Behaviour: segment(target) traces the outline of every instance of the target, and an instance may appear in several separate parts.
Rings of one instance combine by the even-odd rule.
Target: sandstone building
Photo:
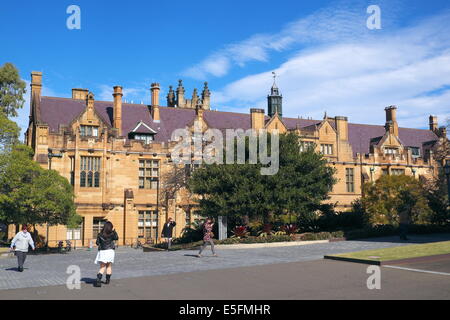
[[[278,130],[282,132],[295,131],[300,139],[300,151],[314,143],[317,148],[337,170],[338,182],[332,191],[330,202],[336,203],[339,210],[347,210],[353,200],[361,196],[361,187],[364,182],[373,181],[383,174],[403,174],[430,177],[437,173],[437,164],[433,154],[442,139],[446,139],[445,128],[438,128],[437,117],[429,116],[429,130],[399,127],[396,117],[396,106],[386,107],[386,123],[382,125],[369,125],[350,123],[345,116],[326,117],[316,120],[284,117],[282,111],[282,97],[275,82],[268,97],[268,112],[262,109],[251,109],[249,114],[214,111],[210,109],[210,92],[206,83],[199,97],[196,89],[188,100],[181,79],[175,91],[171,86],[167,96],[167,106],[160,106],[158,82],[151,85],[151,105],[123,103],[122,87],[118,86],[111,89],[113,101],[96,101],[93,93],[86,89],[72,89],[72,98],[42,97],[42,72],[31,72],[31,98],[29,126],[25,134],[25,142],[35,150],[35,160],[44,167],[56,170],[70,181],[74,188],[77,211],[84,219],[79,229],[68,229],[64,226],[49,227],[49,244],[55,246],[58,240],[74,239],[77,246],[88,246],[107,219],[114,224],[120,239],[120,244],[130,244],[147,239],[159,241],[163,223],[169,215],[176,220],[175,234],[179,235],[184,226],[194,219],[193,206],[189,199],[181,193],[163,204],[160,198],[160,188],[164,174],[173,169],[170,154],[175,142],[170,141],[172,132],[179,128],[191,128],[196,120],[201,122],[205,127],[223,130],[229,128]],[[38,232],[45,235],[47,230],[43,225]],[[9,236],[13,235],[14,228],[10,227]]]

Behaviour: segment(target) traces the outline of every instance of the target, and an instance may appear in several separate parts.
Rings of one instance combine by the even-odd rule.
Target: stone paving
[[[116,250],[116,262],[113,267],[113,277],[117,279],[170,274],[197,271],[272,264],[316,260],[321,259],[325,255],[419,243],[450,240],[450,234],[440,234],[438,235],[422,235],[410,236],[411,240],[407,242],[398,240],[398,237],[390,237],[365,240],[309,244],[308,245],[264,248],[246,248],[222,250],[217,248],[218,257],[212,257],[210,247],[205,248],[203,259],[195,257],[197,251],[191,250],[164,252],[144,252],[131,248],[121,247]],[[81,249],[65,254],[51,254],[29,255],[26,260],[24,273],[17,272],[16,258],[0,258],[0,290],[21,288],[51,286],[65,284],[68,276],[67,268],[72,265],[80,266],[82,282],[91,282],[98,270],[98,266],[94,262],[97,250],[89,251],[85,249]],[[2,295],[6,291],[0,291],[0,300]]]

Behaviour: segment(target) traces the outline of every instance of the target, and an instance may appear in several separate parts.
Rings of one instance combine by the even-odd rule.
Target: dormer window
[[[408,148],[411,150],[412,157],[416,158],[419,157],[420,157],[420,148],[418,147],[412,147]]]
[[[384,151],[385,154],[398,154],[398,148],[385,148]]]
[[[150,142],[154,140],[154,137],[157,132],[150,127],[150,126],[146,124],[142,121],[141,121],[139,122],[138,122],[135,128],[128,134],[130,140],[131,139],[143,141],[144,141],[145,144],[149,144]]]
[[[81,136],[85,136],[98,137],[98,126],[82,125],[80,125],[80,132]]]
[[[149,144],[150,142],[154,140],[154,135],[152,134],[134,133],[135,134],[131,134],[131,138],[136,140],[140,140],[145,142],[145,144]]]

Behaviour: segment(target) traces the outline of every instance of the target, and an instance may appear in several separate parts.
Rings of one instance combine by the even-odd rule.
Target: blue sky
[[[3,2],[0,11],[3,49],[0,53],[0,64],[11,62],[17,66],[23,79],[29,81],[32,70],[43,71],[44,95],[70,97],[72,88],[79,87],[91,89],[98,100],[112,100],[112,86],[122,84],[127,101],[150,103],[149,88],[151,82],[158,81],[162,87],[161,98],[164,102],[169,85],[176,85],[178,79],[183,79],[187,95],[191,96],[194,86],[200,90],[207,80],[212,93],[212,108],[227,111],[247,112],[252,107],[266,108],[266,96],[272,83],[271,72],[276,71],[279,76],[277,82],[284,96],[284,116],[322,118],[323,114],[348,116],[350,121],[374,124],[384,124],[384,107],[397,104],[400,126],[426,128],[429,114],[438,115],[441,125],[450,114],[450,6],[449,0],[409,1],[392,0],[354,1],[218,0],[174,1],[49,1]],[[66,27],[67,7],[73,3],[81,8],[81,30],[70,30]],[[381,10],[381,30],[369,30],[366,26],[368,5],[378,5]],[[28,101],[17,120],[22,128],[26,128],[29,109]]]

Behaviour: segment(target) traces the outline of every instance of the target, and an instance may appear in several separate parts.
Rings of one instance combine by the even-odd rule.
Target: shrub
[[[232,229],[233,237],[240,238],[246,237],[248,234],[249,233],[246,226],[236,226],[233,230]]]
[[[298,232],[298,228],[296,224],[289,224],[281,227],[281,230],[287,234],[289,235],[294,234]]]
[[[304,213],[299,216],[298,219],[298,226],[300,231],[305,232],[316,232],[320,231],[321,227],[320,228],[319,216],[314,212],[307,212],[309,213]]]

